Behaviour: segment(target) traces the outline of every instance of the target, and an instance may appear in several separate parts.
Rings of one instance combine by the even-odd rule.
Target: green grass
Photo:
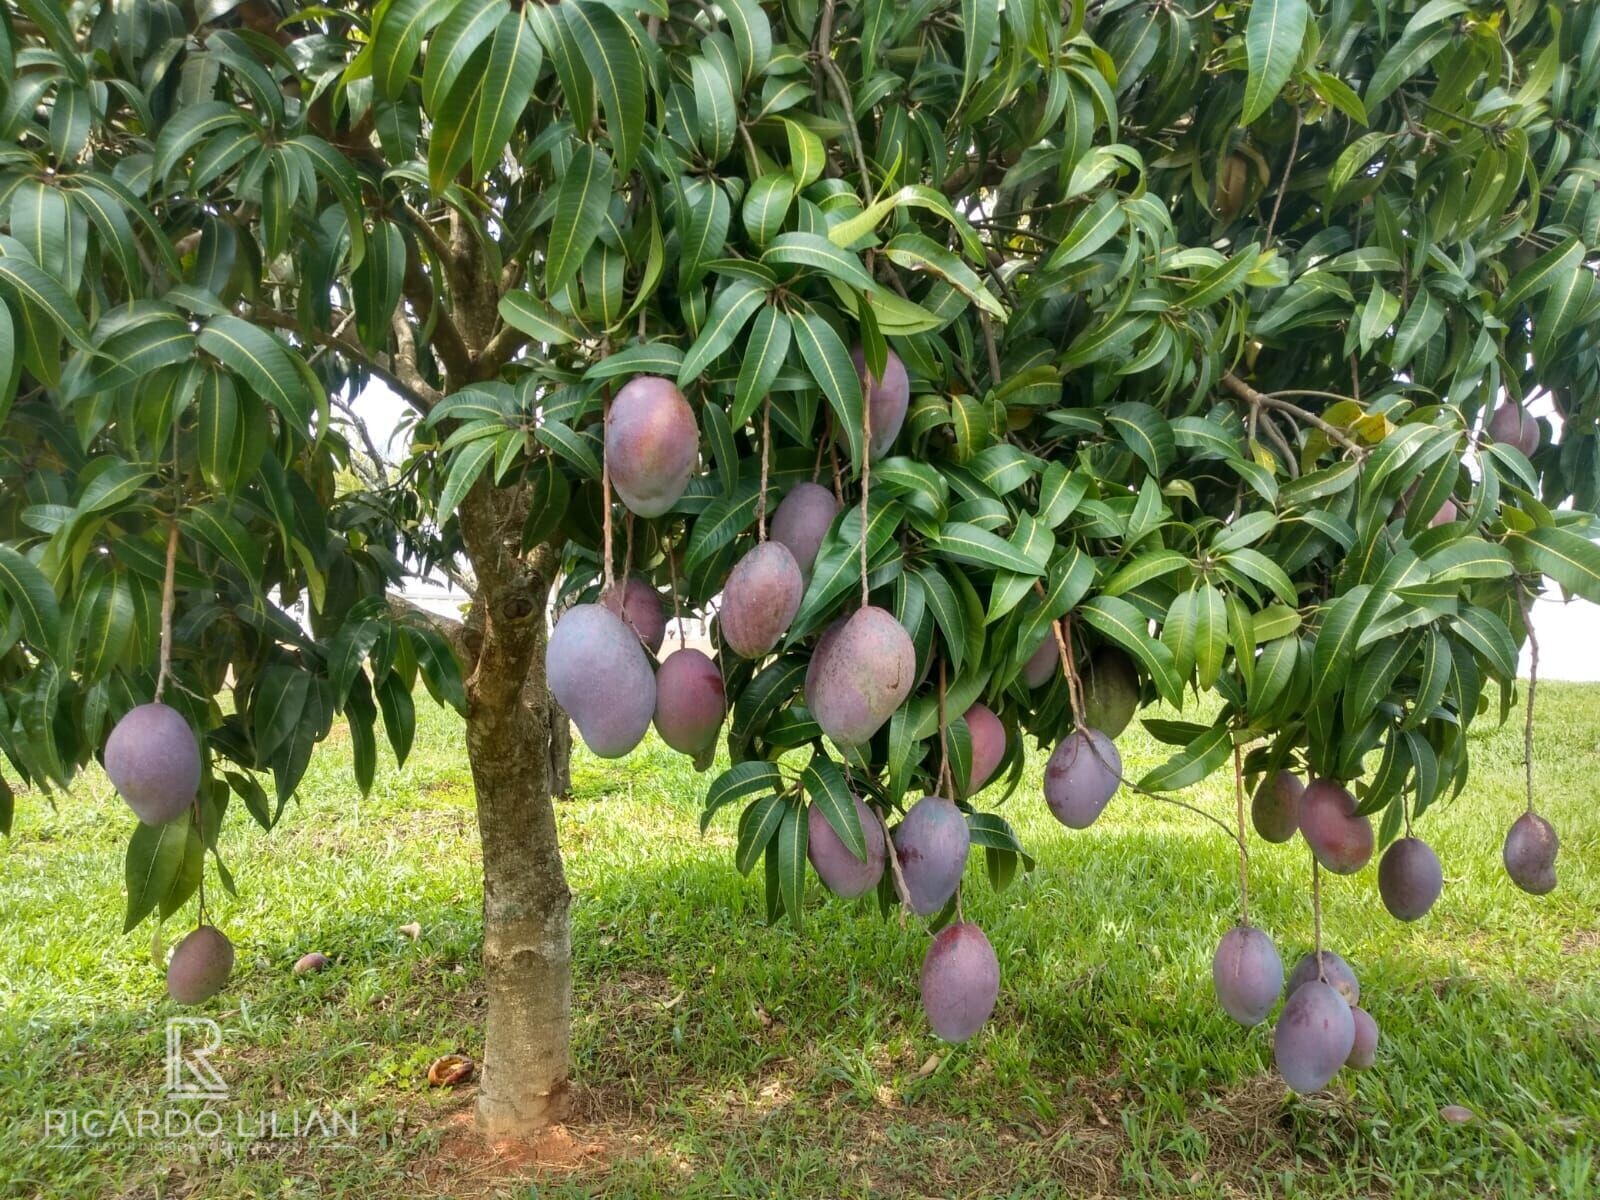
[[[209,897],[240,955],[231,986],[202,1010],[226,1028],[220,1063],[236,1109],[356,1108],[360,1132],[354,1143],[152,1141],[49,1145],[42,1111],[151,1105],[161,1084],[166,999],[146,929],[121,937],[122,851],[131,818],[98,776],[55,803],[23,796],[14,834],[0,849],[0,1195],[133,1196],[687,1195],[692,1196],[1582,1196],[1600,1193],[1600,873],[1597,856],[1600,688],[1542,688],[1537,776],[1542,808],[1563,836],[1558,891],[1538,901],[1514,890],[1499,867],[1499,839],[1520,805],[1520,727],[1475,735],[1472,785],[1418,826],[1446,863],[1446,894],[1424,922],[1401,926],[1381,910],[1372,867],[1326,887],[1326,941],[1352,961],[1383,1034],[1377,1067],[1309,1101],[1290,1098],[1271,1071],[1270,1028],[1238,1028],[1211,999],[1209,955],[1237,912],[1231,844],[1193,815],[1123,793],[1091,832],[1061,830],[1039,799],[1038,765],[1006,807],[1039,868],[997,896],[973,866],[965,910],[987,930],[1002,960],[1002,999],[989,1027],[967,1047],[942,1047],[925,1027],[915,989],[925,932],[811,890],[804,933],[764,926],[760,883],[733,870],[731,813],[700,838],[696,816],[706,780],[654,743],[625,762],[575,761],[576,799],[559,810],[573,888],[579,1156],[528,1172],[476,1152],[461,1132],[472,1094],[423,1087],[425,1064],[444,1051],[481,1053],[480,890],[470,795],[457,720],[421,704],[417,746],[405,770],[382,769],[373,796],[360,800],[338,742],[320,750],[298,801],[272,836],[235,812],[223,843],[240,895]],[[1291,963],[1311,940],[1304,849],[1253,844],[1252,911]],[[1160,761],[1162,749],[1131,731],[1122,744],[1131,776]],[[289,966],[311,948],[333,956],[333,970],[296,980]],[[1218,778],[1191,797],[1214,812],[1231,812],[1231,785]],[[1442,1104],[1467,1104],[1479,1119],[1457,1127],[1438,1117]]]

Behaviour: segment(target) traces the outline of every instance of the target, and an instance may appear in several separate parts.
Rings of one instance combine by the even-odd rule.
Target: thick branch
[[[530,340],[526,334],[510,325],[502,323],[485,346],[479,358],[479,368],[486,375],[496,374],[502,365],[509,362]]]
[[[421,413],[427,413],[439,398],[439,393],[418,376],[413,379],[407,379],[369,352],[366,347],[337,333],[304,328],[299,321],[271,309],[251,308],[249,318],[259,324],[286,330],[326,348],[344,355],[382,380]]]
[[[1300,407],[1274,394],[1260,392],[1230,372],[1225,370],[1220,378],[1225,387],[1237,397],[1253,405],[1285,413],[1297,420],[1321,431],[1333,442],[1351,453],[1359,459],[1366,456],[1367,450],[1342,431],[1311,411]]]
[[[408,254],[404,276],[404,293],[424,325],[431,325],[433,329],[432,345],[456,387],[473,377],[473,354],[465,342],[459,329],[448,313],[438,310],[434,285],[416,258]]]

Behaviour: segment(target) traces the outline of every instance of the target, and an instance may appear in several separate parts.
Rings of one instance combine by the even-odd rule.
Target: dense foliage
[[[641,575],[683,612],[705,608],[793,483],[817,478],[844,501],[778,653],[758,663],[723,654],[733,770],[712,782],[706,812],[742,803],[738,866],[766,865],[770,912],[801,916],[810,798],[852,843],[861,835],[846,779],[884,815],[966,771],[974,740],[961,716],[978,700],[1002,718],[1015,779],[1025,733],[1052,747],[1075,723],[1067,678],[1031,690],[1018,673],[1058,620],[1078,662],[1113,644],[1135,661],[1144,700],[1218,696],[1205,722],[1151,722],[1176,753],[1139,785],[1163,793],[1197,782],[1247,745],[1252,776],[1287,766],[1350,782],[1385,840],[1468,778],[1467,725],[1510,704],[1525,604],[1541,577],[1600,600],[1590,514],[1600,502],[1600,308],[1588,244],[1600,242],[1600,10],[1577,4],[1267,0],[1186,9],[1163,0],[790,3],[423,0],[281,12],[264,0],[18,1],[0,23],[0,359],[4,373],[0,570],[7,649],[0,667],[0,748],[26,781],[60,785],[99,751],[115,718],[153,692],[168,528],[178,529],[171,699],[204,736],[205,778],[193,815],[133,833],[129,921],[176,910],[196,888],[231,792],[269,826],[337,712],[349,720],[360,782],[370,782],[378,714],[403,758],[415,678],[457,705],[468,701],[445,641],[382,600],[406,553],[448,559],[462,551],[465,505],[517,526],[525,553],[560,547],[568,600],[591,598],[604,574]],[[848,751],[824,739],[801,694],[810,649],[829,622],[861,605],[863,543],[869,595],[911,634],[922,683],[873,741]],[[636,519],[603,501],[603,409],[637,375],[675,379],[695,411],[704,467],[664,515]],[[399,486],[368,492],[340,481],[352,444],[341,406],[376,379],[409,399],[419,415]],[[854,345],[874,376],[896,355],[910,377],[910,413],[886,456],[870,455]],[[991,803],[962,797],[997,884],[1026,860]],[[1541,401],[1554,411],[1533,439],[1487,433],[1491,410]]]

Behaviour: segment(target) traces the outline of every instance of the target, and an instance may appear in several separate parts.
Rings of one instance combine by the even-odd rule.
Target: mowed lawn
[[[1472,785],[1418,825],[1444,859],[1447,889],[1432,915],[1414,926],[1392,922],[1377,901],[1374,866],[1325,887],[1326,943],[1352,961],[1383,1034],[1376,1067],[1308,1101],[1291,1097],[1271,1070],[1271,1026],[1240,1029],[1212,1001],[1210,954],[1238,911],[1233,846],[1193,814],[1123,793],[1088,833],[1057,827],[1040,798],[1041,755],[1005,808],[1039,867],[995,895],[976,856],[967,876],[966,913],[985,928],[1003,963],[1000,1005],[984,1033],[959,1049],[940,1045],[925,1026],[916,991],[925,930],[811,889],[803,932],[765,926],[760,884],[732,867],[733,812],[698,834],[703,777],[653,741],[625,762],[574,761],[577,797],[559,810],[574,892],[576,1116],[569,1132],[525,1153],[484,1153],[467,1133],[473,1089],[428,1089],[423,1075],[437,1054],[481,1054],[480,885],[473,811],[458,719],[420,702],[418,743],[405,769],[382,769],[372,797],[358,797],[339,735],[319,752],[300,796],[271,836],[234,811],[222,844],[240,895],[209,887],[212,908],[240,951],[232,984],[200,1011],[223,1025],[224,1112],[356,1110],[355,1139],[81,1141],[62,1148],[45,1138],[45,1110],[110,1110],[158,1104],[166,1017],[177,1014],[151,958],[150,926],[121,935],[123,844],[133,819],[98,775],[56,802],[20,796],[15,831],[0,851],[0,1193],[4,1196],[1080,1196],[1600,1195],[1600,687],[1542,687],[1536,770],[1541,807],[1562,835],[1559,890],[1540,900],[1516,892],[1500,869],[1500,839],[1521,806],[1521,720],[1474,735]],[[1253,843],[1252,910],[1291,964],[1312,938],[1306,850]],[[1216,813],[1232,814],[1231,782],[1220,777],[1184,795]],[[1131,776],[1165,756],[1141,731],[1121,743]],[[290,965],[308,949],[332,956],[332,970],[296,979]],[[1467,1105],[1477,1118],[1461,1126],[1440,1118],[1442,1105]]]

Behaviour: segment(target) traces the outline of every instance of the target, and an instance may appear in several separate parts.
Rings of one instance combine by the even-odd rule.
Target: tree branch
[[[872,184],[859,128],[856,122],[849,86],[831,55],[832,32],[835,13],[835,0],[824,0],[815,40],[815,54],[823,72],[827,76],[841,106],[844,124],[848,133],[860,178],[859,188],[865,204],[870,205],[872,201]]]
[[[441,396],[419,376],[408,380],[372,355],[365,347],[337,334],[313,329],[307,330],[296,320],[270,309],[250,308],[249,319],[264,325],[288,331],[328,349],[343,354],[382,380],[421,413],[426,414]]]
[[[1345,433],[1316,414],[1283,399],[1277,394],[1260,392],[1229,371],[1224,371],[1220,381],[1237,397],[1253,405],[1282,412],[1324,433],[1332,441],[1360,459],[1366,458],[1368,451]]]

